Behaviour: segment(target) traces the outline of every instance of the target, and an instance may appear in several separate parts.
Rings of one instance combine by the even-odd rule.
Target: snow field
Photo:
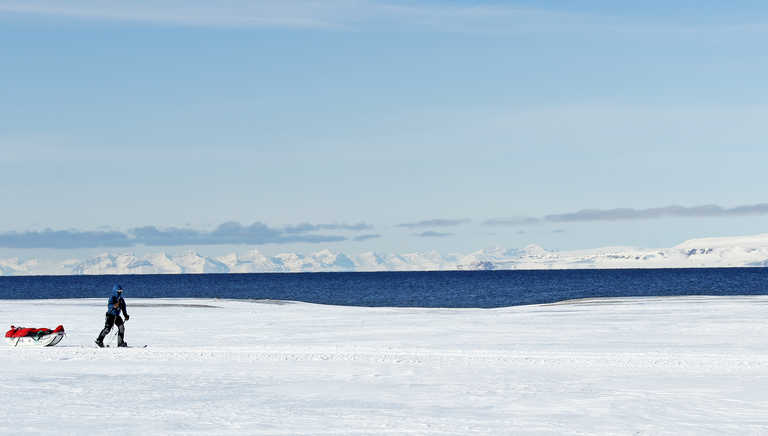
[[[56,347],[35,349],[0,348],[3,376],[0,380],[0,434],[203,434],[311,435],[415,434],[436,435],[501,434],[768,434],[768,328],[765,323],[768,297],[667,297],[582,300],[559,304],[490,309],[357,308],[281,302],[198,299],[128,299],[127,341],[132,345],[151,344],[147,349],[97,349],[92,342],[103,325],[106,300],[0,300],[0,319],[9,324],[48,327],[63,323],[69,335]]]

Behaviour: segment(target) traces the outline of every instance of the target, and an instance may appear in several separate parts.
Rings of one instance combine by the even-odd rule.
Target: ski
[[[104,348],[148,348],[148,345],[146,344],[142,346],[130,346],[122,347],[112,346],[109,344],[105,344]]]

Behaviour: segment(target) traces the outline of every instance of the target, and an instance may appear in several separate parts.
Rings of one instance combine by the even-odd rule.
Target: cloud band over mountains
[[[361,235],[356,236],[351,240],[358,242],[360,242],[372,239],[380,238],[382,236],[379,234],[363,234]]]
[[[268,226],[259,222],[247,226],[236,222],[227,222],[210,231],[179,228],[160,229],[154,226],[147,226],[135,228],[126,232],[108,231],[50,230],[0,233],[0,247],[9,248],[38,248],[68,249],[129,247],[138,246],[227,245],[252,244],[319,243],[338,242],[348,240],[347,236],[337,235],[315,234],[309,232],[324,230],[336,230],[359,231],[369,229],[373,227],[365,223],[351,224],[312,224],[306,223],[281,228]],[[368,239],[376,236],[366,235]]]
[[[339,223],[327,224],[313,224],[304,222],[296,225],[283,227],[283,230],[287,233],[302,233],[314,231],[335,230],[361,231],[366,230],[371,230],[373,226],[363,222],[352,224]]]
[[[453,236],[455,234],[451,233],[443,232],[429,231],[425,231],[420,233],[414,234],[414,236],[430,238],[436,238]]]
[[[433,227],[449,227],[458,226],[470,222],[471,220],[467,218],[462,219],[435,219],[397,224],[396,227],[399,227],[411,229]]]
[[[0,233],[0,248],[23,249],[62,249],[113,248],[141,246],[183,246],[283,244],[294,243],[327,243],[349,241],[358,242],[380,238],[381,234],[367,233],[350,236],[323,233],[327,231],[350,232],[368,232],[374,227],[364,222],[352,223],[313,224],[308,222],[282,227],[271,227],[261,222],[245,225],[235,222],[226,222],[209,231],[184,228],[159,228],[155,226],[143,226],[124,231],[51,230]],[[698,218],[703,217],[727,217],[768,215],[768,202],[727,208],[715,205],[706,205],[690,207],[675,206],[641,209],[624,208],[606,209],[584,209],[577,212],[547,215],[542,217],[517,217],[489,219],[481,223],[486,226],[501,226],[516,227],[549,223],[554,224],[658,219],[672,217]],[[469,218],[459,219],[435,219],[397,224],[396,227],[425,230],[413,235],[423,237],[447,237],[455,234],[435,231],[429,228],[455,227],[471,222]]]
[[[545,223],[566,223],[655,219],[671,217],[724,217],[768,215],[768,203],[758,203],[760,204],[737,206],[730,209],[715,205],[707,205],[688,207],[674,205],[665,207],[642,209],[623,208],[607,209],[585,209],[570,213],[546,215],[540,218],[526,217],[497,218],[484,221],[483,224],[489,226],[518,226]]]

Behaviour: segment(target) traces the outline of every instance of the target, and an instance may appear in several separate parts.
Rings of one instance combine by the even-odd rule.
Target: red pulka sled
[[[16,327],[12,325],[10,330],[6,332],[5,337],[6,341],[9,345],[14,347],[31,346],[39,347],[50,346],[54,346],[60,342],[65,335],[64,327],[60,325],[53,330],[46,328],[34,328]]]

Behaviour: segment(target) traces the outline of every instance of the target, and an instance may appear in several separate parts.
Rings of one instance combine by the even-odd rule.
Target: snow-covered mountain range
[[[751,236],[692,239],[670,248],[656,249],[645,249],[626,247],[606,247],[595,249],[572,251],[551,251],[532,244],[521,249],[489,248],[466,254],[441,254],[435,251],[403,254],[386,254],[371,252],[352,255],[324,250],[309,254],[289,253],[267,256],[255,249],[242,253],[234,253],[217,257],[207,257],[194,252],[180,254],[154,253],[142,256],[107,253],[83,260],[71,260],[54,263],[36,259],[0,259],[0,275],[141,274],[220,273],[285,272],[474,270],[617,268],[729,267],[768,267],[768,234]]]

